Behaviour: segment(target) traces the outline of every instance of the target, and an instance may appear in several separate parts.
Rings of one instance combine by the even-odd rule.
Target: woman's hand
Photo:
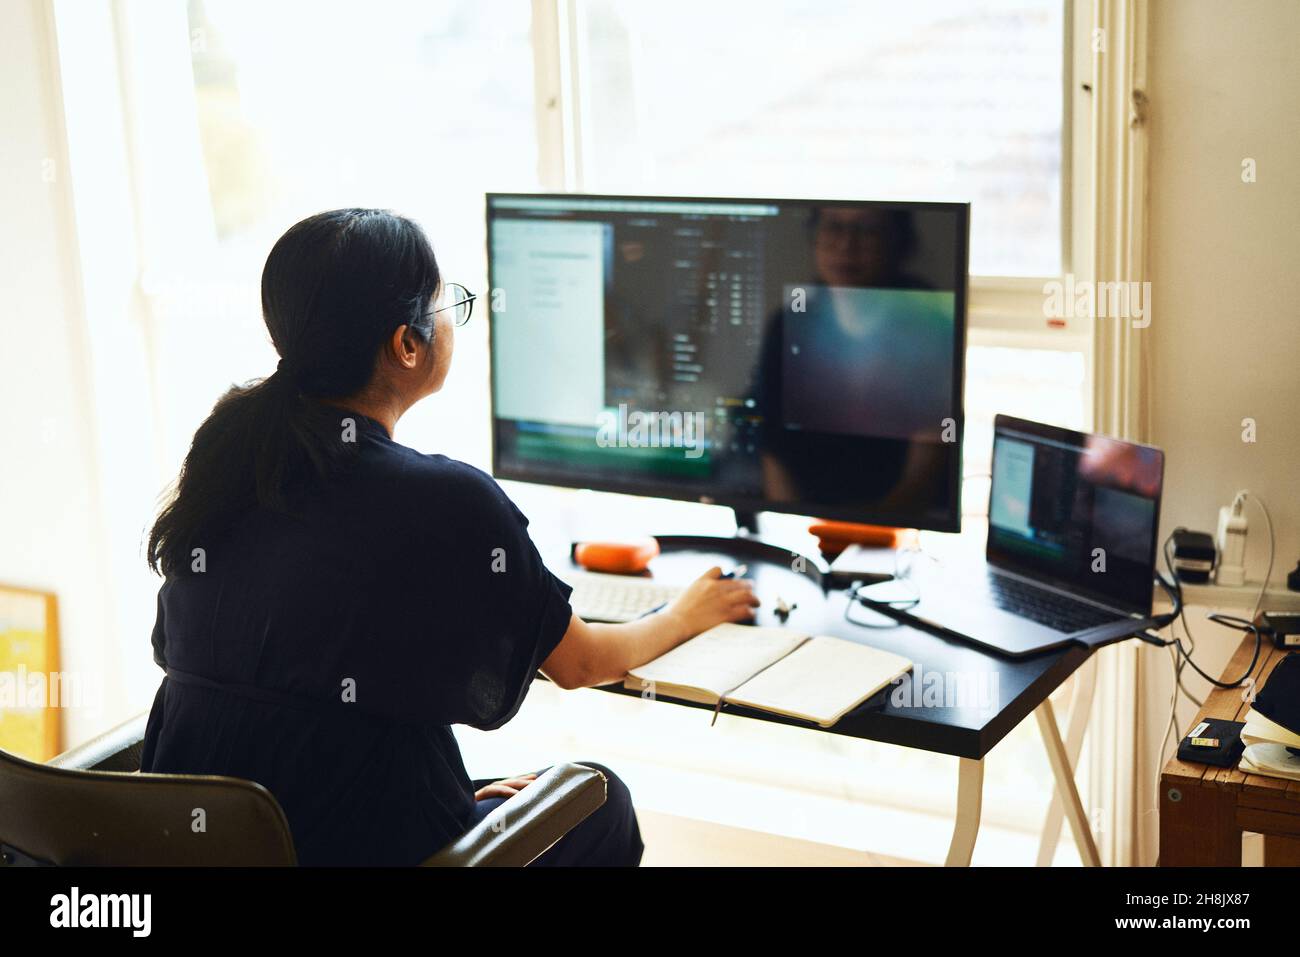
[[[720,623],[745,621],[753,617],[753,609],[761,603],[753,591],[752,582],[738,578],[722,578],[722,569],[716,566],[711,568],[695,581],[665,609],[665,613],[677,618],[684,628],[688,637],[696,635]]]
[[[720,623],[743,621],[752,618],[753,608],[759,605],[750,582],[742,579],[723,578],[721,569],[713,566],[661,611],[623,624],[587,623],[573,613],[565,636],[540,667],[544,674],[562,688],[592,687],[622,681],[629,671],[656,658],[692,637]]]
[[[475,792],[475,802],[497,797],[509,798],[514,796],[538,777],[535,773],[527,773],[498,781],[484,786]]]

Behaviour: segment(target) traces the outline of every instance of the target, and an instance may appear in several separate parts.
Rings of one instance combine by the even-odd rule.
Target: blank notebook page
[[[722,696],[757,672],[788,654],[807,637],[782,628],[746,626],[725,623],[717,626],[685,642],[658,658],[631,671],[629,676],[644,681],[698,688]]]
[[[913,663],[902,656],[853,642],[820,635],[809,640],[799,650],[751,679],[727,696],[728,701],[783,713],[825,724],[832,723],[863,700],[870,697],[910,669]]]

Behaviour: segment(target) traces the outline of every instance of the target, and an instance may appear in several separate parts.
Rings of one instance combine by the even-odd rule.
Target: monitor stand
[[[745,538],[757,536],[759,532],[758,512],[746,509],[732,508],[736,527],[736,536]]]
[[[759,562],[784,566],[812,581],[824,590],[828,579],[828,566],[819,554],[810,555],[761,539],[758,532],[758,512],[734,508],[737,529],[733,535],[655,535],[662,552],[700,551],[724,554],[738,562]]]

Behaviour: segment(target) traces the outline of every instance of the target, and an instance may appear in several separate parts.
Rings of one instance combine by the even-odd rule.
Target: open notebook
[[[1300,781],[1300,655],[1288,654],[1279,661],[1260,690],[1247,714],[1240,741],[1246,746],[1239,764],[1240,769],[1247,772]]]
[[[910,670],[913,662],[901,656],[838,638],[806,635],[783,628],[721,624],[687,641],[658,658],[630,671],[624,682],[626,688],[706,704],[732,703],[814,722],[825,728],[834,725],[841,717]]]
[[[1274,777],[1300,781],[1300,735],[1284,727],[1253,708],[1248,713],[1241,734],[1242,741],[1246,746],[1238,766],[1242,771]]]

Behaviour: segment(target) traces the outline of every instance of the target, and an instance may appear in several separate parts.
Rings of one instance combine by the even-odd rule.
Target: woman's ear
[[[388,347],[391,355],[404,369],[413,369],[418,367],[420,359],[419,347],[421,343],[417,335],[412,331],[408,325],[401,325],[395,329],[391,335]]]

